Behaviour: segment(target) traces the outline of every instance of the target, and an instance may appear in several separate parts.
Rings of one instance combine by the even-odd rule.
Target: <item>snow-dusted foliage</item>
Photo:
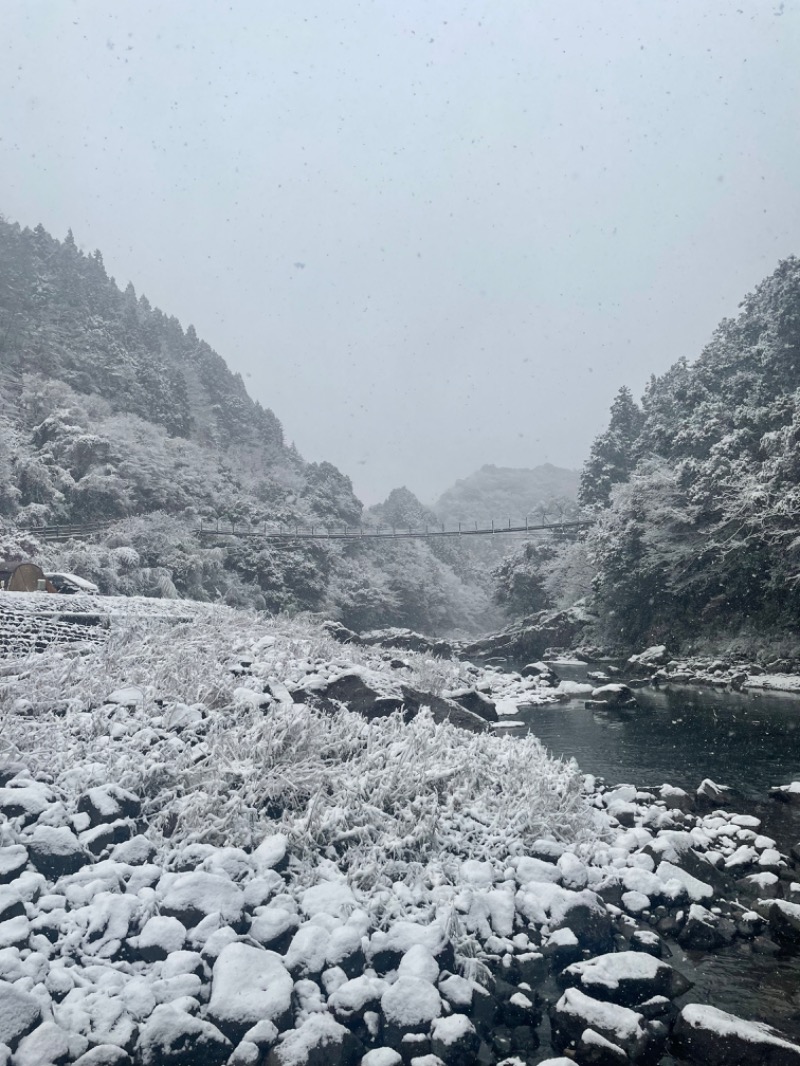
[[[681,360],[662,376],[651,380],[639,409],[624,389],[614,404],[609,428],[595,443],[582,479],[582,499],[597,508],[597,524],[585,537],[584,559],[595,572],[594,593],[602,627],[601,640],[631,646],[717,633],[731,635],[743,624],[774,633],[795,628],[800,617],[800,545],[796,525],[800,512],[800,469],[797,443],[800,430],[800,259],[786,259],[743,303],[739,318],[723,321],[695,364]]]
[[[15,529],[51,523],[110,523],[98,541],[35,553],[35,560],[47,568],[82,573],[108,594],[178,595],[274,612],[323,608],[350,626],[401,625],[434,632],[475,631],[491,624],[491,599],[474,568],[459,566],[459,553],[422,544],[395,545],[385,551],[376,546],[252,541],[199,542],[192,531],[203,521],[252,530],[265,527],[354,527],[362,521],[362,507],[348,478],[329,463],[305,463],[293,446],[286,447],[278,418],[249,399],[243,382],[195,332],[155,309],[129,285],[123,293],[106,274],[100,254],[83,255],[72,238],[57,242],[41,228],[23,229],[0,220],[0,513]]]
[[[406,725],[398,714],[370,722],[346,710],[333,714],[280,697],[281,686],[298,687],[311,673],[332,676],[348,669],[386,669],[376,648],[340,648],[319,628],[303,621],[264,623],[238,612],[183,603],[155,612],[145,599],[137,604],[144,615],[113,619],[108,641],[96,647],[55,648],[27,659],[5,660],[0,690],[4,746],[69,789],[112,780],[147,798],[147,818],[163,840],[252,847],[268,832],[283,831],[296,855],[307,855],[309,866],[297,874],[312,881],[317,856],[332,857],[380,908],[396,882],[439,884],[453,880],[458,863],[468,857],[501,864],[546,834],[575,842],[595,840],[598,831],[581,794],[581,779],[574,765],[551,759],[536,739],[469,734],[422,713]],[[442,690],[463,682],[463,666],[408,653],[412,680]]]

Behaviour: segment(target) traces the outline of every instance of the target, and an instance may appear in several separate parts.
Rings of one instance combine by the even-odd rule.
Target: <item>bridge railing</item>
[[[271,523],[257,524],[219,520],[210,523],[203,521],[193,532],[201,539],[240,537],[276,540],[353,540],[451,538],[508,534],[559,533],[587,528],[592,523],[586,520],[562,519],[535,521],[526,518],[515,523],[509,518],[505,524],[492,521],[486,525],[462,522],[448,528],[446,524],[420,527],[372,526],[335,526],[323,523],[306,526]],[[66,523],[20,527],[16,533],[32,535],[45,542],[81,539],[99,535],[120,522],[116,520],[87,523]]]
[[[589,527],[591,523],[584,520],[557,520],[541,522],[532,522],[527,518],[515,524],[510,519],[504,524],[493,522],[480,527],[478,523],[461,523],[449,528],[445,525],[419,527],[373,526],[334,526],[327,524],[305,526],[272,524],[265,523],[256,527],[250,524],[232,522],[228,524],[218,522],[207,525],[203,523],[195,531],[200,538],[231,537],[252,537],[281,540],[312,539],[358,540],[363,539],[405,539],[477,536],[511,534],[526,534],[538,532],[558,532]]]

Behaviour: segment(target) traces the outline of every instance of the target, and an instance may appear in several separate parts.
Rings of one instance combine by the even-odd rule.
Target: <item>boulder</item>
[[[447,1017],[440,1017],[434,1021],[431,1032],[431,1052],[444,1062],[456,1066],[473,1061],[481,1041],[472,1022],[463,1014],[453,1014]]]
[[[800,781],[794,781],[788,784],[769,788],[769,793],[770,797],[781,802],[796,805],[800,805]]]
[[[691,987],[691,982],[670,966],[650,954],[639,951],[619,951],[570,965],[559,975],[559,983],[569,987],[580,987],[583,992],[597,999],[611,1001],[625,1006],[632,1007],[655,996],[664,996],[671,999],[681,995]]]
[[[576,1044],[576,1052],[580,1063],[584,1066],[627,1066],[631,1061],[621,1048],[592,1029],[588,1027],[581,1035]]]
[[[360,1041],[345,1027],[328,1014],[312,1013],[298,1027],[282,1034],[278,1042],[272,1049],[267,1060],[267,1066],[356,1066],[363,1056],[364,1048]]]
[[[322,623],[322,627],[336,642],[344,644],[358,644],[362,643],[360,636],[354,631],[349,629],[339,622],[329,620]]]
[[[225,876],[196,871],[177,875],[167,875],[164,895],[160,908],[162,914],[177,918],[189,929],[211,914],[219,913],[223,921],[237,927],[242,921],[244,902],[244,896],[240,888]]]
[[[510,1029],[521,1027],[535,1028],[541,1019],[541,1011],[537,1002],[535,994],[531,990],[530,995],[522,991],[512,991],[511,995],[503,999],[499,1006],[499,1014],[502,1023]]]
[[[730,790],[728,786],[720,785],[714,782],[710,779],[706,778],[701,782],[696,791],[697,799],[713,806],[718,806],[724,803]]]
[[[388,648],[396,648],[430,654],[443,658],[451,658],[454,650],[453,645],[445,640],[430,638],[409,629],[395,628],[380,630],[374,630],[361,634],[361,640],[363,644]]]
[[[383,979],[362,973],[362,974],[344,982],[329,995],[328,1004],[338,1019],[347,1023],[354,1019],[362,1019],[366,1011],[375,1010],[387,988],[387,983]]]
[[[470,688],[451,691],[446,694],[446,698],[454,701],[467,710],[488,722],[497,722],[499,719],[494,701],[475,689]]]
[[[249,931],[250,936],[264,947],[279,952],[285,952],[300,924],[300,920],[297,914],[285,908],[276,905],[272,905],[263,909],[253,919]]]
[[[56,827],[38,824],[30,838],[26,841],[31,863],[47,878],[54,881],[63,876],[74,873],[89,861],[91,856],[68,826]]]
[[[136,947],[141,958],[148,962],[164,960],[172,953],[180,951],[184,945],[186,937],[186,928],[177,918],[160,915],[156,915],[148,920],[143,927],[136,943]]]
[[[580,948],[588,949],[594,953],[602,953],[610,950],[613,945],[613,928],[611,918],[601,900],[594,892],[587,889],[580,892],[572,893],[561,902],[550,923],[551,934],[563,930],[568,930],[573,933]]]
[[[216,1026],[170,1004],[157,1005],[141,1029],[136,1046],[136,1061],[143,1066],[224,1066],[233,1050],[233,1045]]]
[[[16,879],[28,863],[28,851],[22,844],[12,844],[0,848],[0,884],[7,884]]]
[[[643,1016],[627,1007],[591,998],[576,988],[569,988],[552,1008],[550,1013],[554,1047],[558,1050],[577,1045],[586,1029],[591,1029],[620,1049],[633,1061],[644,1057],[650,1050],[654,1042],[653,1036]]]
[[[404,701],[398,694],[378,688],[366,680],[359,671],[353,670],[342,673],[335,677],[326,685],[320,688],[316,694],[323,700],[334,700],[346,706],[350,710],[361,715],[369,720],[390,715],[402,707]]]
[[[488,730],[487,722],[481,717],[452,700],[421,691],[408,685],[402,684],[401,689],[407,717],[413,718],[423,706],[429,707],[435,722],[440,723],[446,721],[455,726],[474,732],[484,732]]]
[[[51,1064],[65,1064],[72,1061],[83,1052],[87,1050],[88,1042],[86,1038],[77,1034],[67,1032],[52,1021],[46,1021],[22,1038],[14,1056],[14,1066],[40,1066],[44,1063]]]
[[[633,708],[637,706],[635,698],[630,686],[620,683],[611,683],[593,689],[590,700],[586,702],[587,708]]]
[[[116,845],[110,853],[110,858],[114,861],[125,863],[129,865],[144,865],[150,863],[156,854],[156,849],[153,843],[146,837],[142,835],[136,835]]]
[[[211,994],[208,1006],[208,1015],[224,1033],[234,1040],[240,1039],[246,1031],[260,1021],[270,1021],[279,1029],[290,1023],[293,982],[280,956],[273,952],[236,942],[228,944],[220,953],[213,967]]]
[[[648,648],[636,655],[631,656],[627,661],[627,665],[633,669],[654,670],[659,667],[664,666],[671,661],[671,655],[668,653],[665,645],[656,645]]]
[[[407,976],[398,978],[396,982],[388,988],[381,998],[381,1008],[387,1024],[392,1030],[401,1033],[423,1030],[427,1031],[432,1022],[439,1018],[442,1012],[441,997],[433,984],[424,978]]]
[[[75,1060],[74,1066],[132,1066],[132,1060],[125,1050],[113,1044],[100,1044],[92,1048]]]
[[[800,904],[782,900],[774,899],[766,912],[772,934],[776,939],[788,944],[800,944]]]
[[[685,790],[665,783],[658,790],[660,797],[665,803],[668,809],[677,809],[685,813],[691,813],[694,809],[694,800]]]
[[[141,809],[141,801],[136,795],[114,783],[88,789],[79,797],[77,811],[89,814],[91,827],[107,822],[138,817]]]
[[[263,874],[268,871],[282,872],[288,865],[288,841],[284,833],[268,834],[254,851],[252,856],[257,868]]]
[[[761,1023],[746,1021],[715,1007],[691,1003],[681,1010],[673,1030],[671,1044],[677,1055],[708,1066],[800,1066],[800,1046],[792,1043],[771,1027]]]
[[[136,828],[135,822],[129,819],[118,819],[111,822],[103,823],[81,833],[79,837],[79,842],[94,855],[98,856],[107,849],[113,846],[124,842],[134,835]]]
[[[520,661],[535,662],[541,659],[549,648],[569,648],[578,643],[584,630],[591,620],[587,612],[576,605],[565,610],[546,611],[511,625],[501,633],[480,639],[461,648],[461,656],[467,659],[486,658],[492,656],[501,656]]]
[[[399,1052],[394,1049],[386,1047],[377,1047],[367,1052],[361,1061],[360,1066],[401,1066],[402,1061],[402,1057]]]
[[[30,1032],[39,1024],[42,1014],[38,1000],[13,984],[6,981],[0,981],[0,1042],[13,1049],[24,1036]]]
[[[0,787],[4,788],[8,782],[27,770],[25,764],[17,760],[13,760],[5,756],[0,759]]]
[[[34,821],[56,802],[56,797],[48,787],[42,784],[22,778],[18,784],[13,781],[6,787],[0,788],[0,812],[9,818],[22,818],[26,824]]]
[[[679,943],[685,948],[707,951],[721,945],[725,939],[720,930],[718,917],[710,911],[698,904],[691,904],[686,921],[678,936]]]
[[[520,672],[523,677],[533,677],[539,680],[543,684],[549,687],[555,687],[560,683],[560,679],[553,669],[546,663],[540,661],[526,664]]]
[[[18,891],[12,886],[0,886],[0,922],[4,922],[12,918],[19,917],[24,917],[26,913],[24,902]]]

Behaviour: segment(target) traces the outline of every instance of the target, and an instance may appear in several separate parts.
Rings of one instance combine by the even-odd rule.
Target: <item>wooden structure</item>
[[[30,562],[2,562],[0,566],[0,590],[12,592],[35,592],[40,591],[55,593],[56,589],[47,578],[39,566]]]

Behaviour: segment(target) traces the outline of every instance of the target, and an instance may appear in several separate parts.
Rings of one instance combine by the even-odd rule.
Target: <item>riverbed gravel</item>
[[[682,958],[741,942],[760,952],[796,952],[800,944],[800,852],[783,854],[754,817],[728,810],[724,792],[708,781],[691,793],[669,786],[607,785],[550,756],[534,738],[499,735],[488,718],[458,720],[456,694],[474,690],[490,700],[553,696],[552,681],[498,679],[496,671],[419,652],[343,646],[314,621],[257,618],[232,611],[177,605],[169,618],[115,616],[102,640],[52,641],[39,652],[10,651],[0,663],[0,1061],[16,1066],[184,1063],[219,1064],[414,1066],[542,1062],[567,1053],[572,1063],[799,1063],[800,1048],[756,1018],[736,1018],[711,1004],[694,1003]],[[373,694],[356,712],[335,691]],[[408,711],[401,686],[423,696]]]

